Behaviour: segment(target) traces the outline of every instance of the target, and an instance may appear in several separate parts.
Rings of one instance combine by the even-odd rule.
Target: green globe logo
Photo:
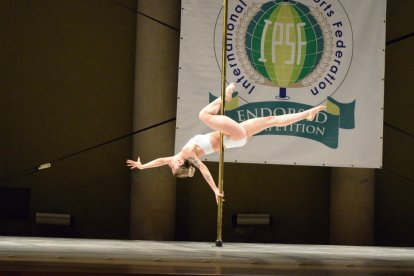
[[[279,99],[289,99],[286,95],[286,88],[307,86],[302,81],[317,67],[321,60],[324,52],[324,36],[318,21],[307,6],[292,0],[276,0],[262,4],[258,11],[254,16],[247,27],[245,39],[245,51],[247,57],[256,72],[265,78],[267,85],[271,85],[280,88]]]

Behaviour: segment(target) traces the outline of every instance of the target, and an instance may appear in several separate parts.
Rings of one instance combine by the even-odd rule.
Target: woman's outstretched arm
[[[141,170],[151,168],[157,167],[169,164],[172,158],[173,157],[168,157],[160,158],[156,159],[145,164],[142,164],[139,157],[138,157],[137,161],[127,159],[129,160],[126,161],[127,167],[128,165],[131,169],[135,169],[136,168]]]
[[[218,204],[218,198],[220,197],[224,198],[224,192],[221,193],[216,185],[214,180],[209,170],[205,165],[198,157],[194,156],[195,157],[189,157],[187,160],[200,170],[204,178],[209,185],[210,187],[213,191],[215,195],[216,201]]]

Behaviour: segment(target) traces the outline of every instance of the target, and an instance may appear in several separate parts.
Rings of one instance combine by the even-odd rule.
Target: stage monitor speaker
[[[38,213],[37,211],[36,216],[36,224],[42,224],[65,225],[70,225],[71,223],[71,215],[69,214],[64,214],[44,213]]]
[[[236,214],[233,219],[234,221],[235,226],[255,226],[259,225],[268,226],[272,224],[272,218],[270,214]]]

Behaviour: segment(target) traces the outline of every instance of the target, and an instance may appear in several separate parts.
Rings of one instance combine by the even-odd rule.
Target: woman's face
[[[185,160],[180,156],[175,155],[172,159],[169,165],[171,169],[173,174],[176,174],[176,171],[184,164]]]

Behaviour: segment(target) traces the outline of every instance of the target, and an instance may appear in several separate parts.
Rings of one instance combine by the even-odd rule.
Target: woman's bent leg
[[[220,97],[202,109],[199,114],[199,119],[205,124],[211,128],[215,130],[224,134],[230,138],[236,140],[242,139],[246,136],[246,132],[244,128],[239,124],[237,122],[226,116],[220,115],[216,115],[220,109],[221,105],[221,97]],[[231,100],[231,95],[235,86],[232,82],[226,89],[226,101]]]

